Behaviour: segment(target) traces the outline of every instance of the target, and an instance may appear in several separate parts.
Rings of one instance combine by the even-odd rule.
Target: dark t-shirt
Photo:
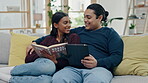
[[[48,46],[56,44],[57,44],[61,43],[57,41],[55,37],[49,35],[47,36],[46,36],[44,40],[40,43],[39,44],[41,45]],[[80,39],[78,35],[74,33],[73,33],[69,35],[68,39],[68,43],[71,44],[79,44],[80,43]],[[25,59],[25,63],[33,62],[38,58],[40,57],[35,53],[37,52],[33,51],[32,55],[31,53],[30,55],[29,52]],[[58,63],[56,65],[56,70],[58,70],[64,67],[69,65],[67,60],[62,58],[57,59]]]

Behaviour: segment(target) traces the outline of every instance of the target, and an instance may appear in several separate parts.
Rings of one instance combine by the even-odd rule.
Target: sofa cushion
[[[148,76],[134,76],[130,75],[127,75],[123,76],[114,76],[114,77],[111,82],[112,83],[147,83],[148,81]]]
[[[26,48],[30,43],[31,45],[32,40],[39,38],[35,36],[30,36],[22,34],[15,33],[11,33],[12,37],[11,35],[11,44],[10,51],[9,64],[7,65],[12,66],[14,66],[22,64],[24,64],[24,60],[26,55]]]
[[[148,36],[126,36],[122,37],[122,38],[124,42],[124,55],[123,60],[119,66],[115,69],[115,75],[134,75],[147,76],[148,74]]]
[[[10,45],[10,40],[11,36],[10,33],[8,33],[0,32],[0,63],[7,64],[8,62],[9,55]]]
[[[0,80],[5,81],[7,83],[9,83],[9,79],[11,78],[10,71],[15,67],[2,67],[4,68],[0,68]],[[4,83],[2,82],[0,81],[0,83]]]

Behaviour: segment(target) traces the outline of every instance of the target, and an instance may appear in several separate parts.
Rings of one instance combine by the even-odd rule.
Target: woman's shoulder
[[[49,35],[48,34],[45,38],[45,40],[49,39],[48,40],[55,38],[54,36]]]
[[[69,38],[75,37],[79,37],[78,34],[74,33],[71,33],[69,36]]]
[[[39,44],[41,44],[46,46],[51,45],[55,42],[56,42],[56,38],[54,36],[48,35],[47,35],[44,40]]]
[[[69,39],[80,39],[80,38],[77,33],[72,33],[69,35]]]

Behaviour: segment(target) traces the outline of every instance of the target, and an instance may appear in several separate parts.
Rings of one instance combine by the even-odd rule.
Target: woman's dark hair
[[[51,22],[52,22],[52,29],[50,35],[55,37],[56,39],[58,32],[56,27],[55,29],[54,23],[58,24],[61,19],[66,16],[67,16],[69,15],[63,12],[55,12],[57,13],[53,14]],[[67,41],[68,36],[67,35],[69,34],[64,34],[62,40],[59,42],[63,42]]]
[[[102,21],[106,21],[107,19],[108,14],[109,16],[109,12],[108,11],[104,11],[106,10],[99,4],[94,3],[94,4],[89,5],[87,8],[88,9],[90,9],[94,10],[94,14],[96,14],[96,18],[97,18],[101,15],[103,15],[103,17]]]

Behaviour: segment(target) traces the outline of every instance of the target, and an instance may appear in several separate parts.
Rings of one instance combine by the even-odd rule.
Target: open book
[[[38,56],[43,57],[42,55],[43,54],[39,52],[42,50],[46,50],[50,55],[55,54],[57,57],[58,58],[62,57],[68,60],[70,65],[78,68],[85,68],[81,63],[81,59],[85,59],[83,58],[89,55],[88,46],[85,44],[74,44],[60,43],[62,44],[58,44],[52,45],[48,47],[40,45],[34,44],[32,44],[33,47],[38,55]]]
[[[37,54],[38,54],[39,57],[44,57],[40,51],[44,50],[51,55],[56,55],[57,58],[61,57],[63,55],[67,55],[66,49],[65,45],[68,43],[62,43],[58,44],[55,44],[48,47],[46,46],[36,44],[32,44],[32,46]]]

